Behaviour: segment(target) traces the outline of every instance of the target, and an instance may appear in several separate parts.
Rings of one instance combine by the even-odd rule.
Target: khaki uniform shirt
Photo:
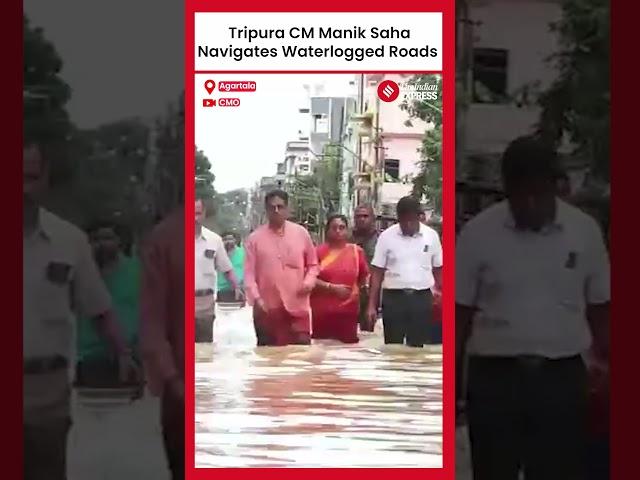
[[[72,367],[75,361],[76,319],[80,317],[92,318],[108,311],[111,307],[111,300],[94,259],[86,235],[76,227],[41,208],[37,227],[32,234],[23,240],[23,359],[58,356],[66,357]],[[25,414],[33,407],[45,407],[56,401],[55,396],[63,397],[63,393],[51,388],[51,382],[68,391],[74,369],[45,375],[24,375],[24,404]],[[61,381],[63,376],[67,382]]]

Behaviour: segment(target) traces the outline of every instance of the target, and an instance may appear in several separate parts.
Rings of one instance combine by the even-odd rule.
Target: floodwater
[[[362,334],[359,345],[342,345],[330,343],[285,347],[256,347],[250,310],[221,306],[214,327],[214,344],[196,346],[196,468],[228,467],[393,467],[442,468],[442,350],[440,346],[416,349],[400,346],[384,346],[380,324],[374,333]]]

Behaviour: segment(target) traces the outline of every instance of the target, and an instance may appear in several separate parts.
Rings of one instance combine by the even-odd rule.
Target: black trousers
[[[215,318],[215,314],[207,317],[195,317],[195,343],[213,343],[213,325]]]
[[[585,480],[586,413],[588,389],[586,367],[579,356],[559,360],[529,359],[472,356],[469,360],[467,410],[474,480],[518,480],[519,471],[523,470],[526,480]]]
[[[185,458],[184,449],[185,445],[184,430],[185,426],[184,419],[184,401],[176,399],[170,395],[165,394],[162,398],[161,403],[161,421],[164,447],[169,469],[171,474],[171,480],[184,480],[185,476]]]
[[[406,342],[407,346],[421,347],[425,344],[433,343],[430,333],[430,328],[433,321],[433,298],[430,290],[398,290],[384,289],[382,297],[382,309],[385,344],[402,344]]]
[[[71,425],[71,418],[58,418],[44,421],[40,423],[31,425],[23,424],[23,452],[24,460],[23,467],[25,480],[67,480],[67,440]]]

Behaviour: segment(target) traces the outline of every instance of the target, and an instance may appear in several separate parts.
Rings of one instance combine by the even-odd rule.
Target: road
[[[401,347],[383,347],[379,329],[373,335],[365,333],[359,346],[318,345],[292,348],[256,348],[249,310],[221,310],[215,329],[216,343],[212,346],[197,346],[197,403],[196,422],[197,464],[201,467],[287,467],[437,467],[441,465],[441,348],[414,351]],[[123,480],[149,478],[168,480],[161,440],[158,401],[149,395],[133,403],[113,398],[90,400],[76,395],[73,426],[69,441],[69,480]],[[471,480],[464,450],[459,448],[457,480]]]
[[[196,466],[202,467],[442,467],[442,347],[431,347],[421,350],[400,346],[384,346],[379,327],[374,334],[364,334],[359,345],[347,346],[329,343],[291,347],[256,347],[250,309],[220,309],[214,331],[214,345],[198,345],[196,352]]]

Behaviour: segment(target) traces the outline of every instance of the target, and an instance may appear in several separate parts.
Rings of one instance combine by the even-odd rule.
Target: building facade
[[[469,58],[465,96],[469,99],[467,107],[457,118],[464,125],[458,132],[457,214],[462,218],[473,214],[502,197],[499,168],[501,156],[509,142],[520,136],[534,133],[541,112],[536,103],[537,94],[547,88],[558,75],[548,58],[558,50],[557,36],[550,29],[550,25],[561,18],[561,0],[556,0],[466,0],[467,16],[460,21],[466,31],[458,40],[459,55]],[[580,190],[586,175],[586,163],[570,156],[570,145],[565,141],[559,150],[573,190]]]

